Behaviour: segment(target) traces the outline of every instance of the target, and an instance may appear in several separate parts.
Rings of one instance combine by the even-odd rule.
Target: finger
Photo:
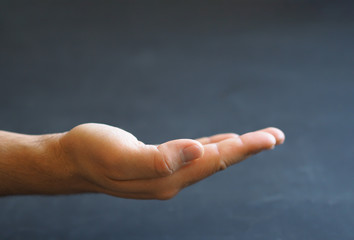
[[[170,191],[172,190],[164,191],[155,191],[149,192],[145,191],[141,192],[128,192],[120,191],[108,190],[104,190],[100,189],[100,190],[96,192],[100,192],[103,193],[117,197],[123,198],[136,199],[144,199],[148,200],[151,199],[166,200],[170,199],[176,195],[179,191],[178,190]]]
[[[273,135],[276,139],[276,143],[277,145],[280,144],[284,143],[285,139],[285,135],[280,129],[272,127],[270,127],[260,130],[259,131],[267,132]]]
[[[234,133],[222,133],[224,134],[219,134],[208,137],[204,137],[196,139],[198,141],[202,144],[204,145],[206,144],[215,143],[229,138],[236,137],[240,136]]]
[[[201,157],[203,155],[204,147],[197,141],[189,139],[179,139],[164,143],[158,146],[152,145],[146,145],[142,144],[132,153],[126,166],[129,166],[129,170],[124,171],[124,176],[116,180],[144,179],[168,176],[172,174],[187,163]]]
[[[98,192],[120,197],[132,198],[149,199],[164,199],[169,198],[177,194],[180,189],[178,183],[173,181],[170,175],[169,177],[153,178],[145,179],[119,180],[108,178],[101,179],[99,183],[94,185],[90,187],[89,192]]]
[[[247,133],[237,138],[232,138],[213,144],[204,145],[204,153],[203,157],[192,162],[186,167],[181,169],[175,174],[178,178],[178,181],[182,183],[182,187],[185,187],[205,178],[215,173],[241,161],[252,155],[264,150],[270,149],[274,147],[277,141],[274,135],[263,131],[258,131],[256,132]]]
[[[107,182],[106,186],[97,187],[93,187],[93,192],[99,192],[111,195],[125,198],[148,199],[158,199],[162,200],[169,199],[176,195],[181,189],[177,183],[172,181],[171,176],[164,178],[156,178],[135,180],[125,181],[113,181]]]
[[[160,178],[140,179],[129,181],[117,182],[113,182],[109,194],[114,195],[121,196],[125,194],[129,197],[138,198],[143,198],[168,199],[176,195],[181,189],[207,177],[220,170],[224,169],[229,166],[235,164],[260,151],[272,148],[280,142],[284,141],[284,134],[278,129],[270,128],[248,133],[238,137],[227,138],[223,141],[216,143],[204,145],[204,155],[181,168],[172,175]]]
[[[203,155],[204,149],[202,145],[198,142],[194,140],[184,139],[178,139],[180,140],[175,140],[167,142],[158,146],[157,148],[159,152],[158,155],[161,158],[157,160],[155,167],[159,174],[163,176],[169,175],[177,171],[181,167],[185,164],[191,161],[201,157]]]
[[[238,137],[229,138],[223,141],[216,143],[204,145],[204,156],[193,161],[181,168],[173,174],[169,176],[160,178],[141,179],[119,182],[113,182],[109,184],[105,186],[111,185],[111,189],[116,192],[133,195],[146,196],[150,198],[165,199],[171,198],[181,189],[207,177],[218,171],[243,160],[249,156],[263,150],[272,148],[275,144],[276,140],[274,136],[266,132],[260,131],[248,133]]]

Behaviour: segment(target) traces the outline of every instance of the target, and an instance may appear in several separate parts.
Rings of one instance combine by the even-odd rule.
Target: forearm
[[[73,165],[65,156],[60,146],[59,141],[61,134],[39,135],[26,135],[0,131],[0,195],[35,194],[65,194],[85,191],[84,187],[75,172]]]

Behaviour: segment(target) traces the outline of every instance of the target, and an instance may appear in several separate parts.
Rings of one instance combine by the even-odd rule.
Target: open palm
[[[218,134],[211,137],[206,137],[194,140],[190,139],[178,139],[158,145],[150,145],[140,142],[131,134],[121,129],[107,125],[90,123],[77,126],[70,131],[62,135],[60,141],[62,150],[70,161],[77,174],[85,181],[88,190],[94,192],[101,192],[120,197],[144,199],[169,199],[176,195],[181,189],[245,159],[251,155],[267,149],[272,149],[275,145],[283,143],[285,136],[278,128],[268,128],[254,132],[250,132],[239,136],[233,133]]]

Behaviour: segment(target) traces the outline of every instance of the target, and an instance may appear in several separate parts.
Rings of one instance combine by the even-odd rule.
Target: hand
[[[243,160],[252,155],[264,150],[271,149],[276,145],[283,143],[285,136],[281,130],[274,128],[268,128],[239,136],[232,133],[220,134],[195,140],[187,139],[180,139],[167,142],[160,145],[147,145],[139,141],[131,134],[121,129],[101,124],[83,124],[60,136],[59,140],[60,146],[60,158],[71,166],[72,174],[79,177],[84,183],[78,185],[85,186],[85,191],[106,193],[118,197],[142,199],[169,199],[176,195],[181,189]]]

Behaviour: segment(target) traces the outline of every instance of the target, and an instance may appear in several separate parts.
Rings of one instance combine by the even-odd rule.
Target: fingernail
[[[202,151],[203,151],[199,145],[195,144],[196,145],[192,145],[183,149],[182,154],[182,160],[185,162],[191,161],[196,159],[202,156]]]

